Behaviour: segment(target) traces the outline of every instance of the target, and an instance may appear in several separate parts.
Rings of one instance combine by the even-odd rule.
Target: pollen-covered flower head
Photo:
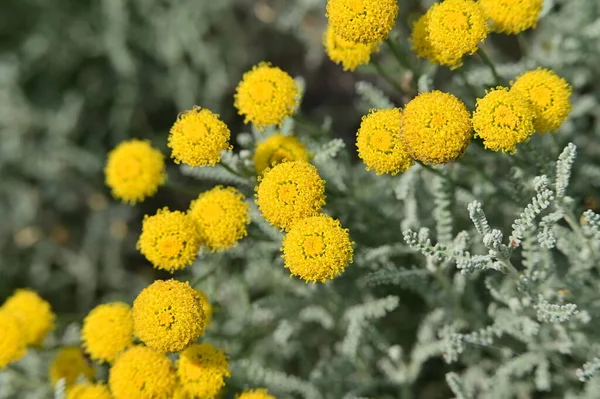
[[[236,399],[276,399],[275,396],[269,394],[268,390],[266,389],[251,389],[253,390],[248,390],[241,393],[236,396]]]
[[[109,387],[115,399],[171,399],[177,382],[177,376],[170,359],[164,354],[158,352],[150,348],[141,346],[135,346],[118,356],[110,371],[109,380]]]
[[[133,303],[133,321],[134,335],[149,347],[162,352],[180,352],[198,339],[204,332],[206,318],[202,308],[201,297],[189,284],[174,280],[158,280],[141,291]]]
[[[305,217],[318,215],[325,201],[325,181],[321,179],[316,168],[307,162],[297,161],[282,163],[266,171],[260,179],[260,183],[256,189],[256,202],[262,214],[267,221],[277,227],[287,230],[298,220]]]
[[[356,143],[358,150],[358,154],[367,167],[367,170],[374,170],[378,176],[383,173],[395,175],[399,172],[408,170],[413,162],[412,158],[408,155],[400,136],[401,130],[401,111],[398,109],[384,109],[382,110],[372,110],[368,115],[363,116],[361,124],[357,134],[357,139]]]
[[[402,115],[402,132],[401,136],[408,152],[415,159],[427,164],[443,164],[455,160],[461,156],[467,147],[472,137],[472,127],[470,115],[464,103],[451,94],[436,91],[422,93],[407,104]]]
[[[219,115],[213,113],[208,109],[195,106],[195,107],[180,114],[171,129],[168,139],[168,145],[172,150],[171,158],[174,158],[175,163],[183,163],[194,167],[203,166],[213,166],[221,160],[221,151],[232,149],[229,143],[230,137],[230,131],[226,124],[219,119]]]
[[[250,222],[249,207],[244,201],[245,197],[236,189],[232,187],[226,187],[218,186],[199,195],[197,199],[191,202],[189,214],[197,224],[202,243],[212,251],[221,251],[235,246],[239,240],[247,235],[246,225]]]
[[[164,157],[160,151],[152,147],[148,141],[135,139],[122,142],[108,154],[108,158],[105,170],[105,182],[111,189],[114,197],[128,203],[134,204],[154,195],[160,186],[164,184],[166,177]]]
[[[54,329],[55,325],[55,315],[52,311],[50,304],[39,296],[36,292],[28,289],[19,289],[10,297],[6,301],[0,310],[10,313],[18,319],[24,337],[27,344],[37,346],[41,345],[48,333]]]
[[[96,307],[90,312],[84,320],[81,334],[82,336],[83,345],[90,356],[94,361],[113,363],[119,353],[133,345],[133,322],[131,308],[127,304],[120,302],[112,302],[114,303],[103,304]]]
[[[534,125],[537,132],[544,133],[557,129],[567,118],[571,110],[570,96],[571,94],[571,87],[566,80],[558,76],[553,70],[539,68],[538,69],[526,72],[517,78],[512,84],[511,91],[516,91],[529,100],[533,108],[535,114]]]
[[[309,153],[305,145],[293,136],[285,136],[277,133],[258,143],[255,149],[254,159],[254,163],[257,174],[261,174],[266,169],[274,166],[285,161],[309,161]]]
[[[204,313],[205,317],[205,327],[207,327],[211,324],[214,309],[207,296],[203,291],[197,290],[196,290],[201,300],[202,309]]]
[[[83,355],[81,348],[77,347],[66,347],[61,349],[51,363],[49,369],[49,375],[51,383],[53,387],[62,379],[65,379],[65,384],[68,387],[75,383],[80,376],[88,380],[94,379],[95,375],[95,370]]]
[[[78,384],[72,387],[68,392],[66,399],[111,399],[113,398],[107,386],[100,384],[96,384],[85,383],[81,384]]]
[[[23,357],[26,353],[26,338],[22,330],[18,319],[13,315],[7,312],[0,310],[0,371],[6,367],[9,363],[17,361]]]
[[[476,109],[473,114],[472,121],[476,136],[481,137],[485,148],[494,151],[500,151],[512,153],[516,152],[516,145],[529,139],[535,130],[533,123],[534,113],[527,100],[518,93],[511,91],[507,88],[501,87],[488,92],[484,98],[478,99]]]
[[[242,81],[238,84],[234,98],[234,104],[239,114],[245,116],[245,123],[253,123],[257,128],[262,129],[268,125],[281,125],[285,117],[293,115],[298,104],[299,98],[299,92],[294,80],[289,74],[277,67],[273,67],[269,63],[261,62],[243,75]]]
[[[138,250],[157,268],[172,272],[185,268],[193,263],[201,246],[200,235],[197,224],[190,215],[179,211],[170,211],[167,207],[157,211],[156,215],[150,216],[146,215],[143,221],[141,234],[137,243]]]
[[[428,25],[431,8],[413,24],[412,34],[409,40],[412,44],[411,49],[416,51],[418,57],[428,59],[433,63],[439,63],[436,59],[428,37]]]
[[[543,0],[478,0],[485,14],[492,22],[492,30],[496,32],[500,32],[508,34],[517,34],[528,29],[535,27],[539,18],[543,3]]]
[[[184,390],[191,396],[195,398],[215,399],[225,384],[225,379],[231,376],[229,365],[226,354],[221,350],[207,343],[202,343],[191,346],[181,353],[179,359],[177,366],[177,373],[181,384]]]
[[[471,0],[444,0],[443,2],[434,4],[428,13],[427,24],[428,39],[436,62],[453,68],[458,67],[462,64],[462,57],[476,52],[479,44],[485,40],[489,30],[485,16],[479,4]]]
[[[396,0],[327,0],[326,15],[329,19],[329,23],[338,35],[348,41],[360,43],[371,43],[380,41],[386,39],[393,28],[395,24],[398,13],[398,6]]]
[[[358,66],[368,64],[372,53],[376,52],[379,46],[377,41],[370,43],[364,43],[349,41],[337,34],[331,25],[328,25],[323,37],[323,43],[327,54],[331,61],[342,66],[344,71],[354,71]]]
[[[353,256],[352,242],[347,229],[343,229],[339,221],[325,215],[321,215],[302,219],[294,224],[290,231],[285,235],[281,249],[285,267],[289,269],[292,274],[298,276],[308,282],[325,282],[341,274],[352,260]]]

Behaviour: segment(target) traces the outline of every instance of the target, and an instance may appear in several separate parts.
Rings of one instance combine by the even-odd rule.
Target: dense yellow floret
[[[492,20],[492,29],[496,32],[502,32],[508,34],[517,34],[528,29],[536,27],[543,4],[543,0],[478,0],[486,16]]]
[[[244,116],[245,123],[252,122],[258,129],[262,129],[268,125],[281,125],[285,117],[293,115],[298,104],[299,94],[295,81],[289,74],[277,67],[272,67],[269,63],[261,62],[243,75],[241,82],[237,86],[234,98],[234,104],[239,114]]]
[[[129,349],[118,357],[110,371],[109,380],[109,387],[115,399],[171,399],[177,383],[177,376],[170,359],[164,354],[155,351],[150,348],[140,346],[136,346]]]
[[[232,187],[226,187],[218,186],[199,195],[197,199],[191,202],[189,214],[197,224],[202,243],[212,251],[221,251],[236,246],[239,240],[247,235],[246,225],[250,222],[249,207],[245,202],[245,197],[236,189]]]
[[[506,88],[500,87],[488,92],[484,98],[477,100],[477,105],[472,118],[475,135],[482,138],[485,148],[494,151],[501,151],[511,153],[516,152],[516,145],[529,139],[535,130],[533,125],[534,113],[527,100],[518,93],[510,91]]]
[[[341,274],[352,260],[353,256],[352,242],[347,229],[342,228],[339,221],[325,215],[322,215],[303,219],[294,224],[290,231],[285,235],[281,249],[285,267],[289,269],[291,273],[309,282],[325,282]]]
[[[537,132],[542,133],[548,132],[557,129],[567,118],[571,110],[570,95],[571,97],[571,87],[566,80],[558,76],[553,70],[539,68],[538,69],[526,72],[517,78],[512,84],[511,91],[516,91],[529,100],[533,108],[535,114],[534,125]]]
[[[326,15],[329,19],[329,23],[338,35],[348,41],[360,43],[371,43],[380,41],[386,39],[393,28],[395,24],[398,13],[398,6],[396,0],[328,0],[326,8]]]
[[[269,394],[269,392],[265,389],[255,389],[251,390],[248,390],[241,393],[236,396],[236,399],[276,399],[275,396]]]
[[[53,387],[62,379],[65,379],[65,384],[68,387],[75,383],[80,376],[85,378],[90,381],[94,379],[95,375],[95,370],[85,358],[82,352],[82,349],[78,347],[66,347],[61,349],[51,363],[49,369],[49,375],[51,383]]]
[[[99,384],[93,384],[86,383],[82,384],[78,384],[72,387],[72,388],[68,393],[66,399],[111,399],[113,398],[109,390],[105,385]]]
[[[305,217],[318,215],[325,200],[324,192],[326,183],[320,177],[316,168],[307,162],[296,161],[298,162],[284,162],[266,171],[260,180],[260,183],[256,189],[256,201],[262,214],[267,221],[277,227],[287,230],[298,220]]]
[[[450,94],[437,91],[422,93],[407,104],[402,115],[402,132],[401,136],[408,152],[415,159],[427,164],[442,164],[455,160],[461,156],[467,147],[472,137],[472,127],[470,115],[464,103],[454,96]]]
[[[0,310],[10,313],[16,317],[19,321],[20,326],[27,344],[37,346],[41,345],[48,333],[54,329],[55,315],[52,311],[50,304],[39,296],[36,292],[28,289],[19,289],[10,297],[6,301]]]
[[[408,170],[413,163],[412,159],[407,152],[400,136],[401,130],[401,111],[398,109],[385,109],[383,110],[372,110],[368,115],[363,116],[361,124],[357,134],[357,139],[356,143],[358,150],[358,154],[367,167],[367,170],[374,170],[378,176],[384,173],[394,175],[400,172]]]
[[[214,310],[207,296],[203,291],[197,290],[196,290],[201,300],[202,309],[204,313],[205,317],[205,327],[208,327],[211,323]]]
[[[202,109],[196,106],[192,109],[181,113],[172,127],[168,139],[168,145],[172,150],[171,158],[174,158],[175,163],[183,163],[193,166],[213,166],[221,160],[221,151],[228,150],[232,148],[229,143],[230,137],[230,131],[226,124],[219,119],[219,115],[213,113],[206,108]]]
[[[276,165],[285,161],[309,161],[309,153],[305,145],[299,141],[295,136],[285,136],[277,133],[258,143],[255,149],[254,159],[254,163],[257,174],[262,174],[265,169]]]
[[[323,43],[327,54],[331,61],[342,66],[344,71],[354,71],[358,66],[370,63],[371,54],[377,51],[378,47],[378,42],[366,43],[359,43],[346,40],[335,32],[331,25],[328,25],[323,37]]]
[[[476,52],[479,44],[485,40],[489,30],[485,16],[479,4],[471,0],[444,0],[443,2],[434,4],[428,13],[427,24],[428,39],[436,62],[454,68],[459,67],[462,63],[462,57]]]
[[[107,362],[112,363],[121,352],[133,345],[133,322],[131,308],[127,304],[120,302],[115,302],[96,306],[87,316],[84,320],[81,334],[84,347],[92,359],[101,362]]]
[[[160,186],[164,184],[166,177],[164,157],[160,151],[152,147],[148,141],[134,139],[122,142],[108,154],[108,158],[105,170],[105,180],[114,197],[128,203],[134,204],[154,195]]]
[[[225,379],[231,376],[227,357],[223,351],[207,343],[192,345],[180,354],[177,371],[180,382],[184,390],[191,396],[195,398],[214,399],[225,385]]]
[[[428,25],[431,8],[415,22],[413,26],[412,34],[409,40],[412,44],[412,49],[416,52],[418,57],[429,59],[431,63],[440,63],[436,59],[434,52],[428,37]]]
[[[181,385],[177,385],[171,399],[191,399],[191,398],[185,391]]]
[[[23,357],[26,353],[26,347],[27,343],[23,332],[20,326],[19,320],[11,314],[0,310],[0,371],[6,367],[9,363],[17,361]]]
[[[157,211],[156,215],[150,216],[146,215],[143,221],[141,234],[137,243],[138,250],[157,268],[172,272],[185,268],[193,263],[201,246],[201,240],[198,225],[190,215],[179,211],[170,211],[167,207]]]
[[[204,332],[206,318],[202,308],[201,297],[189,284],[173,280],[164,281],[158,280],[140,292],[133,304],[133,317],[134,335],[149,347],[162,352],[177,352],[181,351],[196,341]]]

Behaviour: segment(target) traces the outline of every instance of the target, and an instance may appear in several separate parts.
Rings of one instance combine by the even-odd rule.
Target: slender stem
[[[400,85],[394,80],[394,78],[385,71],[380,63],[374,60],[371,60],[371,62],[375,67],[376,68],[379,75],[383,78],[393,87],[401,93],[405,92],[404,91]]]
[[[498,73],[495,67],[495,66],[490,58],[483,49],[484,48],[479,47],[478,54],[482,60],[490,69],[496,81],[496,84],[500,85],[504,85],[505,83],[501,76]]]
[[[466,76],[463,69],[457,69],[456,71],[461,77],[467,90],[475,101],[478,97],[477,91],[473,85],[471,85]]]
[[[518,280],[519,276],[519,273],[512,263],[509,258],[504,258],[498,257],[498,259],[505,267],[510,276],[515,280]]]
[[[226,170],[230,173],[239,177],[246,178],[243,176],[238,172],[233,169],[229,166],[222,162],[221,161],[218,165],[225,169]]]
[[[429,165],[425,164],[420,161],[415,161],[418,163],[424,168],[430,172],[439,176],[445,179],[451,183],[453,185],[466,191],[470,194],[473,195],[470,187],[465,184],[464,184],[453,179],[449,176],[434,168]]]
[[[407,57],[401,51],[396,45],[391,38],[385,39],[385,43],[401,66],[408,70],[412,69]]]
[[[521,53],[521,57],[527,57],[527,45],[522,34],[517,34],[516,36],[515,34],[517,41],[518,41]]]
[[[304,126],[319,137],[327,134],[327,132],[325,131],[308,118],[300,114],[294,114],[292,117],[294,121]]]
[[[172,190],[182,194],[195,196],[198,195],[198,191],[190,187],[185,186],[171,181],[168,178],[166,185],[166,187]]]

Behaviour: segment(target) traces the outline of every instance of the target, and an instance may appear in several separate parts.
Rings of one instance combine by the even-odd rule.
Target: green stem
[[[375,67],[379,75],[383,78],[393,87],[401,93],[404,93],[404,91],[400,85],[395,81],[393,77],[386,72],[380,63],[374,60],[370,61]]]
[[[401,51],[392,40],[393,39],[389,38],[385,40],[386,47],[387,46],[388,47],[396,59],[402,67],[408,70],[412,70],[412,68],[407,57]]]
[[[523,34],[517,34],[516,37],[517,41],[518,41],[521,53],[521,56],[522,58],[527,57],[527,45],[522,35]]]
[[[464,85],[469,93],[473,98],[475,100],[479,97],[476,90],[474,86],[471,85],[466,76],[463,69],[456,69],[457,72],[461,77],[464,83]]]
[[[465,184],[462,183],[455,180],[449,176],[434,168],[417,160],[416,162],[418,163],[424,168],[430,172],[439,176],[450,182],[453,185],[466,191],[470,194],[473,195],[470,187]]]
[[[518,280],[519,276],[519,273],[512,263],[509,258],[502,258],[498,257],[498,259],[505,267],[508,273],[514,280]]]
[[[168,179],[167,178],[166,187],[172,190],[182,194],[195,196],[198,195],[198,191],[186,186],[173,182]]]
[[[496,68],[491,59],[481,47],[480,47],[478,51],[478,54],[482,60],[490,69],[496,81],[497,86],[498,85],[505,85],[505,83],[501,76],[497,72]]]
[[[291,118],[299,124],[302,125],[312,132],[318,137],[324,136],[328,133],[313,122],[313,121],[306,117],[300,114],[294,114]]]
[[[218,165],[220,166],[230,173],[236,176],[243,178],[245,178],[245,177],[227,165],[222,162],[221,161]]]

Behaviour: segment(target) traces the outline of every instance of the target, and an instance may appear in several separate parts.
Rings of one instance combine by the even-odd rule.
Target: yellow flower
[[[245,197],[236,189],[232,187],[226,187],[218,186],[199,195],[197,199],[191,202],[189,214],[197,224],[201,242],[213,251],[221,251],[236,246],[238,241],[247,235],[246,225],[250,222],[249,207],[244,201]]]
[[[125,202],[134,204],[154,195],[160,186],[164,184],[166,177],[164,158],[160,151],[152,147],[148,141],[132,139],[121,143],[109,153],[105,171],[105,182],[111,188],[113,196]]]
[[[270,63],[261,62],[243,75],[242,81],[238,84],[234,98],[234,104],[239,114],[245,116],[245,123],[252,122],[259,130],[268,125],[281,125],[285,117],[293,115],[298,104],[299,98],[299,93],[294,80],[289,74],[277,67],[272,67]]]
[[[134,335],[148,346],[158,351],[165,352],[179,352],[195,342],[204,332],[206,318],[202,308],[202,301],[200,295],[188,284],[173,280],[164,281],[158,280],[140,292],[133,305],[133,319]]]
[[[294,222],[305,217],[318,215],[325,200],[324,192],[326,183],[320,177],[315,167],[307,162],[297,161],[295,162],[284,162],[266,171],[260,179],[260,183],[256,189],[256,202],[265,219],[272,224],[285,230],[289,229]]]
[[[414,24],[412,34],[409,40],[412,44],[412,49],[416,52],[418,57],[428,59],[433,63],[439,63],[435,56],[435,54],[428,37],[428,23],[432,8],[430,8],[427,12],[418,19]]]
[[[27,345],[24,334],[20,327],[19,320],[11,314],[0,310],[0,371],[6,367],[9,363],[17,361],[23,357],[26,353],[26,345]]]
[[[251,390],[247,390],[236,396],[236,399],[276,399],[276,398],[268,393],[267,389],[255,389]]]
[[[226,378],[231,376],[229,365],[226,354],[221,350],[207,343],[203,343],[190,346],[190,347],[180,354],[177,373],[180,381],[185,391],[191,396],[196,398],[211,399],[216,398],[223,386],[224,388]]]
[[[146,215],[143,220],[142,231],[137,244],[138,250],[157,268],[172,272],[185,268],[193,263],[201,246],[200,232],[196,223],[191,216],[179,211],[170,211],[167,207],[157,211],[156,215],[150,216]]]
[[[83,345],[93,360],[112,363],[116,359],[117,355],[129,347],[133,345],[133,323],[131,309],[127,304],[120,302],[111,303],[100,305],[93,309],[83,321],[82,336]]]
[[[87,383],[83,384],[78,384],[73,387],[68,393],[66,399],[112,399],[109,389],[105,385],[99,384],[92,384]]]
[[[205,317],[205,321],[204,323],[205,327],[209,326],[212,320],[213,312],[213,307],[208,299],[207,295],[202,291],[198,290],[196,290],[201,300],[202,309],[204,313]]]
[[[309,153],[305,145],[300,142],[296,137],[290,136],[286,136],[276,133],[265,140],[257,144],[255,151],[254,160],[255,168],[258,175],[262,174],[265,169],[276,165],[285,161],[309,161]]]
[[[190,396],[186,393],[181,385],[177,385],[173,394],[172,399],[190,399]]]
[[[413,158],[427,164],[442,164],[455,160],[461,156],[472,138],[472,127],[469,113],[464,103],[451,94],[433,91],[428,93],[422,93],[407,104],[403,113],[401,136],[408,152]]]
[[[177,164],[184,163],[194,167],[201,166],[213,166],[221,160],[221,151],[233,148],[229,145],[230,131],[226,124],[219,119],[219,115],[213,113],[208,109],[195,106],[193,109],[181,113],[172,127],[168,139],[168,145],[172,150],[171,156]]]
[[[409,169],[413,162],[412,158],[408,154],[400,137],[401,129],[401,111],[398,109],[386,109],[382,110],[372,110],[368,115],[363,116],[361,124],[357,134],[357,139],[356,143],[358,150],[358,154],[367,167],[367,170],[374,170],[378,176],[384,173],[395,175],[399,172],[405,171]]]
[[[393,28],[395,24],[398,13],[398,6],[396,0],[328,0],[326,8],[326,15],[329,19],[329,23],[338,35],[351,42],[364,43],[371,43],[380,41],[386,39]]]
[[[26,289],[19,289],[10,297],[6,301],[4,305],[0,309],[12,314],[18,319],[27,344],[37,346],[41,345],[48,333],[54,329],[55,314],[52,311],[50,304],[39,296],[36,292]]]
[[[65,347],[59,351],[57,355],[53,360],[50,366],[49,371],[50,380],[53,387],[62,379],[64,378],[67,387],[71,386],[80,376],[84,377],[88,380],[94,379],[95,375],[95,370],[84,357],[81,348],[77,347]]]
[[[493,22],[492,29],[496,32],[502,32],[508,34],[516,34],[536,26],[543,4],[543,0],[478,0],[485,14]]]
[[[436,62],[455,68],[461,65],[463,56],[475,53],[478,48],[478,44],[486,39],[489,30],[485,16],[479,4],[471,0],[444,0],[443,2],[434,4],[428,13],[427,25],[428,37]]]
[[[110,371],[109,380],[109,387],[115,399],[171,399],[177,383],[177,376],[169,358],[164,354],[155,351],[150,348],[140,346],[136,346],[129,349],[118,357]]]
[[[352,242],[347,229],[342,228],[339,221],[325,215],[310,217],[298,221],[284,237],[281,249],[285,267],[289,269],[291,273],[309,282],[323,282],[330,280],[339,275],[344,271],[348,264],[352,262],[353,254]]]
[[[344,71],[354,71],[358,66],[370,63],[371,54],[377,51],[378,47],[378,42],[366,43],[359,43],[346,40],[342,37],[336,34],[332,26],[328,25],[323,37],[323,42],[325,50],[331,61],[337,64],[341,64]]]
[[[512,84],[511,90],[517,91],[531,102],[535,114],[534,125],[536,130],[541,133],[549,132],[558,128],[567,118],[571,110],[570,96],[571,94],[571,87],[566,81],[551,70],[539,68],[538,69],[526,72],[520,76]]]
[[[515,153],[517,144],[528,140],[534,132],[534,127],[533,123],[534,113],[527,100],[518,93],[510,91],[508,88],[500,87],[494,90],[489,91],[483,99],[478,99],[476,109],[472,117],[473,126],[477,136],[482,138],[485,148],[494,151],[499,151]]]

